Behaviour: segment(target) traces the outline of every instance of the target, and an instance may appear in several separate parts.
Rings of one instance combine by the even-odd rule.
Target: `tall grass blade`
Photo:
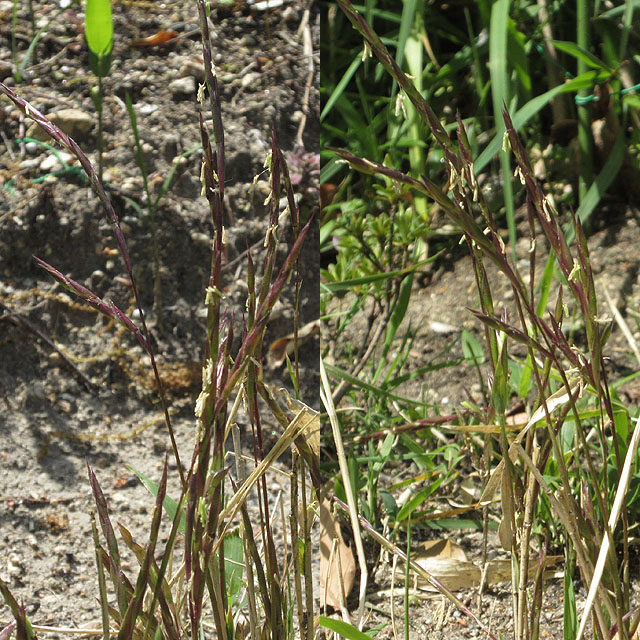
[[[575,592],[573,584],[573,572],[568,565],[565,569],[563,582],[564,602],[563,625],[564,640],[573,640],[576,636],[578,624],[577,621],[577,614],[575,596]]]
[[[143,485],[154,497],[157,497],[159,488],[157,484],[130,465],[125,465],[129,470],[136,474]],[[171,520],[173,520],[178,512],[178,503],[168,495],[164,497],[163,505],[165,511]],[[178,526],[178,532],[183,536],[185,532],[185,514],[182,512]]]
[[[493,108],[496,130],[496,136],[501,136],[505,129],[504,123],[501,115],[503,107],[509,103],[509,81],[507,65],[507,42],[510,0],[497,0],[493,5],[491,11],[490,40],[489,46],[490,50],[489,69],[490,73]],[[500,162],[502,170],[502,184],[507,222],[511,247],[515,258],[516,237],[515,220],[515,214],[509,153],[505,150],[500,150]]]
[[[636,423],[623,466],[606,530],[603,537],[592,579],[587,596],[576,640],[581,640],[584,634],[587,622],[590,616],[591,610],[598,592],[609,550],[612,543],[611,536],[616,526],[631,479],[631,473],[640,440],[640,417]]]
[[[616,139],[616,141],[603,168],[582,199],[576,215],[581,222],[586,226],[589,221],[591,216],[608,188],[613,182],[618,174],[622,166],[627,149],[627,143],[625,137],[625,131],[621,129]],[[565,235],[567,242],[572,242],[575,236],[573,226],[568,226]]]
[[[102,559],[103,551],[99,543],[99,537],[94,514],[91,514],[91,521],[94,546],[96,553],[96,564],[98,572],[99,595],[100,601],[102,619],[103,633],[103,640],[109,640],[109,621],[108,602],[104,566]]]
[[[320,116],[320,122],[328,115],[335,104],[341,97],[345,89],[362,62],[362,57],[359,53],[349,66],[336,86],[325,104]]]

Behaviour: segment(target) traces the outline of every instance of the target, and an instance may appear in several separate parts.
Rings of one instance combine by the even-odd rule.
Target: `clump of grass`
[[[202,104],[207,92],[213,121],[213,140],[201,113],[199,120],[203,153],[201,190],[208,201],[213,229],[211,269],[206,293],[207,325],[202,390],[195,407],[196,421],[195,445],[187,465],[178,450],[162,384],[133,273],[132,263],[119,222],[95,169],[75,142],[11,89],[0,83],[0,89],[22,112],[77,157],[99,197],[110,222],[133,289],[141,323],[137,325],[110,300],[105,300],[36,257],[36,261],[66,288],[133,334],[150,358],[162,402],[182,490],[176,500],[167,495],[168,467],[166,458],[159,483],[140,477],[156,498],[148,539],[143,545],[120,523],[118,536],[110,518],[108,504],[94,470],[87,468],[96,507],[93,526],[104,639],[115,633],[120,638],[202,638],[211,620],[217,638],[313,638],[313,587],[311,577],[311,524],[313,517],[311,490],[319,489],[318,415],[304,404],[290,401],[287,407],[262,377],[262,341],[272,310],[296,268],[298,257],[314,218],[301,226],[285,161],[274,132],[268,166],[270,173],[269,221],[263,265],[258,270],[249,251],[247,261],[248,300],[238,350],[232,350],[235,323],[223,297],[225,146],[218,82],[213,69],[205,3],[198,2],[206,80],[198,95]],[[291,450],[291,483],[294,499],[282,539],[275,538],[272,508],[268,501],[266,476],[275,461]],[[1,579],[0,590],[16,621],[0,632],[4,638],[15,627],[19,639],[35,638],[34,628]],[[247,468],[236,423],[238,409],[245,402],[253,437],[253,469]],[[276,263],[278,227],[289,217],[296,236],[281,266]],[[284,431],[272,449],[265,448],[262,427],[267,410]],[[140,566],[136,577],[127,576],[120,560],[122,544],[133,552]],[[164,511],[172,524],[165,548],[159,549],[159,533]],[[258,496],[259,515],[249,513],[246,498],[254,491]],[[235,460],[231,464],[226,454],[229,437],[234,439]],[[285,195],[290,206],[283,215],[279,211],[280,198]],[[184,547],[178,544],[178,534],[184,536]],[[307,487],[309,473],[314,487]]]
[[[505,151],[511,151],[526,198],[531,244],[528,269],[529,283],[513,262],[477,180],[470,143],[461,118],[457,118],[456,143],[450,138],[431,108],[370,27],[347,0],[337,2],[364,41],[410,101],[440,147],[447,175],[446,188],[424,176],[413,177],[383,164],[337,148],[332,151],[358,171],[392,182],[400,192],[407,187],[435,202],[462,235],[470,250],[481,308],[473,313],[484,326],[489,370],[488,407],[475,409],[479,425],[494,425],[495,436],[480,428],[476,434],[483,438],[488,473],[480,505],[484,507],[485,523],[489,506],[499,487],[502,512],[499,541],[512,558],[512,602],[514,638],[538,638],[544,591],[543,571],[530,575],[529,560],[533,552],[542,567],[550,538],[549,514],[559,526],[553,542],[563,544],[568,564],[564,587],[564,637],[581,638],[589,620],[596,638],[632,637],[640,618],[630,605],[629,509],[625,498],[632,478],[631,467],[637,456],[640,422],[631,429],[629,412],[612,390],[604,364],[604,349],[613,325],[599,310],[585,235],[579,217],[571,216],[576,246],[572,251],[554,206],[539,186],[508,111],[504,107]],[[515,308],[513,319],[497,307],[485,264],[492,262],[511,284]],[[526,404],[528,423],[514,437],[508,433],[507,414],[515,391]],[[536,228],[542,230],[552,254],[537,289]],[[576,344],[562,328],[571,305],[584,321],[584,342]],[[577,567],[589,592],[582,618],[577,618],[572,567]],[[396,545],[379,534],[350,504],[351,519],[394,554],[402,555]],[[555,302],[548,312],[554,262],[558,273]],[[343,464],[341,477],[349,499],[353,476]],[[510,381],[511,363],[517,364],[521,378],[515,389]],[[338,422],[325,387],[324,399],[333,421]],[[619,553],[615,554],[614,533],[618,531]],[[524,359],[517,357],[518,348],[527,352]],[[434,423],[423,419],[421,426],[426,429]],[[471,610],[460,608],[477,622]],[[359,637],[354,630],[345,637]],[[408,569],[417,570],[406,558]]]

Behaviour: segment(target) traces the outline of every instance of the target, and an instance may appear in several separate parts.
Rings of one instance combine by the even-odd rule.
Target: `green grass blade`
[[[618,174],[623,163],[626,150],[626,145],[624,132],[621,128],[613,148],[605,165],[596,179],[587,192],[576,213],[577,216],[583,225],[587,223],[595,208],[598,204],[606,191]],[[565,236],[568,243],[571,243],[575,237],[575,233],[571,225],[565,230]]]
[[[563,621],[564,631],[563,636],[564,640],[572,640],[576,637],[577,629],[577,614],[574,588],[573,583],[573,573],[568,566],[564,574],[564,610]]]
[[[566,41],[553,41],[553,44],[556,49],[566,52],[577,60],[580,60],[593,69],[603,70],[610,74],[615,70],[609,66],[604,62],[590,52],[585,50],[574,42]]]
[[[319,618],[319,624],[323,627],[339,634],[348,640],[371,640],[372,636],[360,631],[352,625],[341,620],[326,617],[321,615]]]
[[[104,565],[102,561],[102,551],[99,542],[97,526],[95,521],[95,517],[92,513],[91,520],[92,531],[96,556],[96,562],[98,573],[99,599],[101,610],[103,633],[103,640],[109,640],[109,624],[108,601],[105,576]]]
[[[362,63],[362,57],[360,53],[358,53],[332,92],[325,105],[321,113],[320,118],[321,122],[330,112],[337,100],[339,100],[354,74]]]
[[[442,251],[427,259],[416,264],[401,270],[392,271],[340,281],[332,283],[322,283],[322,289],[328,293],[336,293],[353,289],[356,286],[371,284],[382,280],[404,276],[414,273],[416,270],[432,261],[442,253]]]
[[[153,205],[154,209],[156,209],[161,199],[167,193],[171,186],[177,170],[180,168],[182,160],[187,158],[197,152],[202,148],[202,144],[198,143],[173,159],[172,166],[157,195]]]
[[[137,475],[141,482],[150,493],[156,498],[158,494],[158,485],[136,469],[129,465],[125,465],[128,469]],[[175,519],[178,508],[178,503],[168,495],[165,495],[163,502],[163,506],[165,511],[171,520]],[[183,512],[178,527],[178,532],[183,536],[185,532],[185,515]]]
[[[395,336],[406,314],[414,280],[412,272],[403,281],[400,288],[400,292],[397,303],[392,313],[388,327],[383,348],[383,357],[386,357]]]
[[[562,93],[575,92],[583,88],[589,88],[607,79],[608,75],[605,71],[589,71],[562,85],[553,88],[534,98],[518,110],[512,117],[513,124],[516,131],[520,130],[524,125],[556,96]],[[496,135],[475,160],[474,165],[474,172],[479,173],[492,160],[501,149],[502,141],[502,133]]]
[[[26,613],[23,605],[19,605],[12,594],[4,581],[0,577],[0,594],[3,598],[10,609],[16,621],[16,636],[18,640],[35,640],[36,637]]]
[[[107,549],[109,558],[111,565],[111,578],[117,593],[120,613],[123,614],[127,607],[126,586],[123,581],[123,577],[117,540],[109,515],[106,499],[101,489],[96,476],[91,467],[87,464],[90,482],[96,505],[98,516],[102,531],[107,543]]]
[[[30,62],[37,45],[42,36],[49,30],[50,26],[65,9],[59,9],[53,16],[44,26],[40,28],[33,38],[16,72],[21,76]]]
[[[491,80],[492,99],[497,135],[502,136],[505,129],[502,113],[503,107],[509,104],[509,79],[507,65],[507,51],[509,16],[509,0],[497,0],[493,5],[491,13],[489,50],[490,50],[489,68]],[[508,151],[501,149],[500,154],[504,200],[510,242],[515,256],[516,237],[515,220],[515,210],[513,198],[513,188],[511,179],[510,160]]]
[[[369,392],[378,397],[383,397],[417,407],[422,407],[424,403],[393,394],[376,386],[363,381],[334,365],[324,364],[328,374],[334,378],[340,380],[344,380],[353,386]]]
[[[148,183],[148,178],[144,156],[140,140],[136,114],[128,91],[125,96],[125,104],[134,136],[136,152],[136,162],[141,173],[148,205],[149,206],[151,201]]]

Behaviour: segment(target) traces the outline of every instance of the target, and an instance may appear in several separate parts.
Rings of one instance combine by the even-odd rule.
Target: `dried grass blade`
[[[607,530],[602,542],[581,620],[576,640],[581,640],[595,599],[603,572],[611,540],[612,533],[615,529],[631,478],[631,469],[640,440],[640,419],[636,419],[636,425],[628,448],[610,516]]]

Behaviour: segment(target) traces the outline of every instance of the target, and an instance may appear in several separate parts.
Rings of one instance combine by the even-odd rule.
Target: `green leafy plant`
[[[35,23],[35,15],[32,0],[29,0],[29,14],[31,26],[31,38],[28,47],[20,61],[18,61],[18,51],[16,34],[17,28],[18,9],[19,1],[13,0],[12,19],[11,42],[13,65],[13,76],[17,83],[21,83],[26,70],[30,63],[35,60],[38,43],[50,28],[51,24],[66,10],[70,3],[66,0],[60,1],[60,7],[44,25],[40,29],[36,30]]]

